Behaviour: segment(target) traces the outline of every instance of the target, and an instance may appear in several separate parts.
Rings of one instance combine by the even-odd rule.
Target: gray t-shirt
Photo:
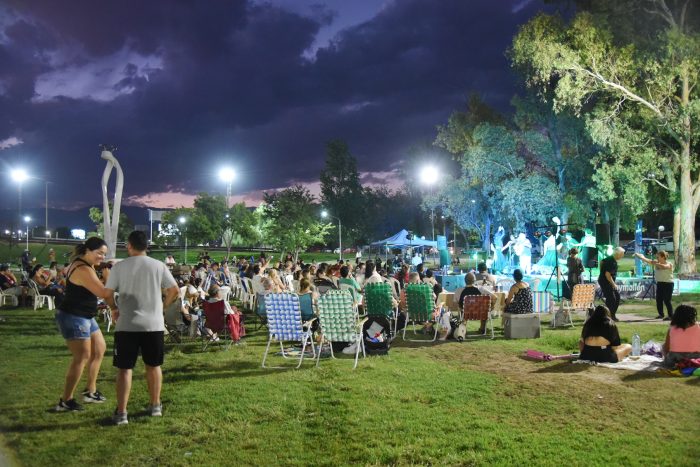
[[[111,270],[105,287],[119,293],[118,301],[119,311],[119,318],[116,324],[115,331],[140,332],[164,331],[164,324],[162,294],[162,289],[177,286],[176,282],[166,265],[162,262],[145,256],[132,256],[117,263]]]

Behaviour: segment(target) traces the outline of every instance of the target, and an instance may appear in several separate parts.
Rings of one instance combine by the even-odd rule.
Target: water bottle
[[[641,340],[639,334],[635,333],[632,338],[632,356],[638,358],[641,354]]]

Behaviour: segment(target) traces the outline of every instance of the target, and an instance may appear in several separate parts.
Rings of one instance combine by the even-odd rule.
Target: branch
[[[654,112],[658,117],[663,118],[663,114],[659,108],[642,97],[619,84],[608,80],[599,73],[591,71],[580,66],[571,68],[577,70],[589,75],[602,84],[617,90],[621,92],[632,100],[640,103]]]
[[[654,177],[643,177],[642,180],[645,181],[650,181],[654,182],[663,188],[669,191],[671,191],[669,187],[661,182],[657,179]]]

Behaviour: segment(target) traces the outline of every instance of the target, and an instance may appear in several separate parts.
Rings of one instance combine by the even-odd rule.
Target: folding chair
[[[565,299],[561,301],[559,312],[563,313],[564,319],[568,318],[568,324],[574,328],[571,312],[582,311],[587,313],[588,309],[593,308],[595,299],[595,284],[576,284],[573,289],[571,300]],[[551,327],[556,327],[556,314],[551,323]]]
[[[345,283],[339,283],[339,289],[346,292],[350,294],[352,298],[355,305],[355,310],[357,307],[361,301],[361,296],[359,292],[355,288],[353,285]]]
[[[28,279],[27,281],[30,287],[30,295],[34,295],[34,311],[41,307],[42,309],[45,303],[49,311],[55,309],[54,297],[49,295],[44,295],[40,294],[37,284],[32,279]]]
[[[491,315],[491,297],[487,295],[475,295],[471,296],[464,296],[462,320],[466,327],[466,325],[469,320],[476,320],[480,322],[483,320],[487,320],[491,328],[491,339],[495,338],[493,321]]]
[[[189,336],[189,325],[184,320],[181,311],[182,303],[182,299],[178,298],[168,307],[164,311],[164,324],[167,331],[168,343],[180,344],[184,338]]]
[[[205,301],[203,304],[203,310],[204,326],[209,329],[214,333],[218,334],[218,339],[214,339],[203,335],[203,351],[206,350],[211,343],[220,343],[225,344],[227,351],[233,343],[227,321],[225,302],[222,299],[214,302]]]
[[[433,321],[433,315],[435,308],[432,287],[428,284],[407,284],[405,290],[407,305],[407,324],[412,321],[414,325],[414,334],[416,334],[415,328],[416,322],[428,322]],[[419,342],[434,342],[437,338],[437,327],[435,324],[433,338],[429,340],[423,339],[409,339],[410,341]],[[407,340],[405,336],[407,325],[403,329],[402,339]]]
[[[324,341],[330,344],[332,358],[335,358],[332,346],[332,342],[348,342],[356,344],[356,349],[353,369],[357,368],[360,350],[362,350],[362,355],[366,358],[363,335],[363,325],[367,318],[361,321],[354,306],[353,299],[349,292],[341,290],[333,290],[320,297],[318,304],[319,314],[319,320],[322,336],[316,361],[316,366],[319,365],[321,351]]]
[[[315,348],[310,327],[314,319],[306,323],[302,322],[300,304],[298,295],[286,293],[273,293],[265,295],[265,300],[268,322],[268,340],[262,363],[262,368],[275,368],[282,369],[286,367],[266,367],[265,364],[272,341],[279,341],[283,359],[289,358],[283,344],[287,341],[301,342],[302,347],[297,368],[301,366],[305,355],[306,347],[309,343],[315,356]]]
[[[261,328],[267,325],[267,315],[265,303],[265,294],[258,293],[256,296],[254,312],[258,319],[258,325],[256,328],[256,330]]]
[[[397,310],[394,306],[392,299],[391,286],[386,283],[370,283],[365,285],[364,292],[364,307],[365,313],[369,316],[380,316],[394,322],[394,327],[392,335],[396,336],[397,320]]]
[[[550,314],[553,310],[553,297],[550,292],[542,291],[538,291],[532,290],[533,302],[533,312],[537,314],[541,322],[541,314],[545,313]]]
[[[245,292],[242,300],[243,302],[244,308],[253,311],[255,310],[255,306],[256,294],[253,288],[252,282],[250,278],[245,277],[241,279],[244,287]]]

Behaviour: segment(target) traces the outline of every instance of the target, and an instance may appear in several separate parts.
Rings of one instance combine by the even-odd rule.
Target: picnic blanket
[[[637,360],[627,357],[622,361],[615,363],[602,363],[585,360],[577,360],[572,363],[578,364],[590,364],[615,369],[619,369],[633,371],[637,371],[654,372],[662,369],[662,365],[663,359],[652,355],[641,355]]]

